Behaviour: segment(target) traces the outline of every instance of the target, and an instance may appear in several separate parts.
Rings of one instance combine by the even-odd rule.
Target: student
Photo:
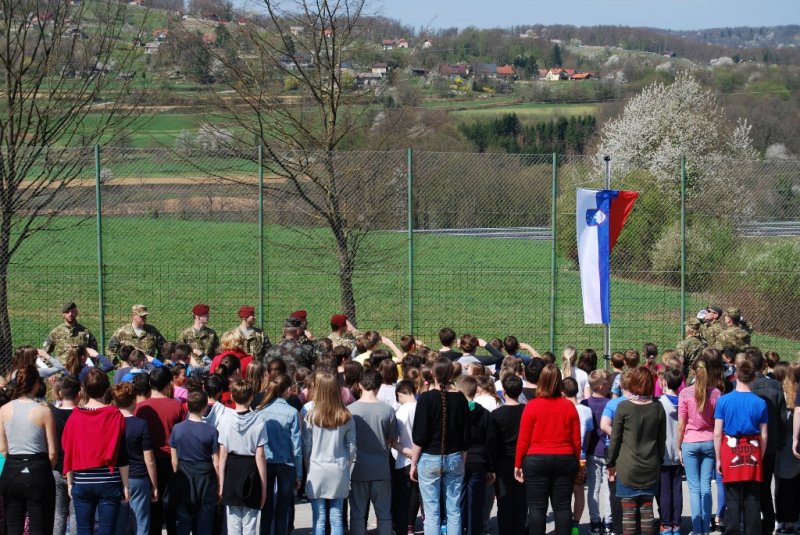
[[[777,533],[782,534],[795,534],[794,525],[800,514],[800,467],[800,459],[794,455],[792,444],[792,432],[786,432],[783,446],[778,453],[775,470],[776,484],[775,491],[776,515],[779,526]],[[786,404],[786,410],[783,416],[785,429],[792,431],[796,407],[797,386],[800,379],[800,361],[789,364],[782,361],[773,365],[773,377],[782,383]]]
[[[614,397],[606,404],[601,415],[600,426],[602,431],[606,433],[607,439],[606,446],[610,445],[610,439],[615,412],[620,404],[628,399],[629,393],[628,389],[632,370],[624,370],[618,377],[620,396]],[[609,499],[611,508],[612,524],[612,532],[616,534],[622,533],[622,509],[621,502],[615,493],[616,483],[613,478],[609,478],[610,483],[609,488],[610,494]]]
[[[518,401],[523,389],[523,379],[511,373],[502,379],[502,393],[506,403],[491,413],[490,418],[489,443],[488,449],[493,458],[496,476],[495,483],[495,492],[497,499],[497,512],[498,532],[504,535],[523,535],[527,512],[526,490],[524,484],[514,479],[514,461],[516,445],[519,433],[520,423],[525,406]]]
[[[586,481],[586,470],[585,447],[589,434],[593,431],[593,415],[591,409],[587,406],[579,403],[577,397],[580,392],[580,386],[577,380],[573,377],[565,377],[562,382],[561,390],[564,397],[573,403],[578,413],[580,424],[581,450],[581,457],[579,463],[579,467],[573,487],[574,502],[573,513],[573,533],[577,533],[578,526],[585,507],[584,485]]]
[[[712,504],[711,481],[714,472],[715,456],[713,441],[714,419],[714,411],[721,393],[711,380],[709,358],[704,351],[693,360],[691,367],[694,378],[694,383],[680,392],[678,407],[678,427],[676,433],[676,447],[686,474],[692,523],[692,530],[696,533],[710,533],[712,520]]]
[[[389,469],[390,445],[397,437],[396,420],[393,408],[377,398],[382,379],[381,375],[376,369],[365,369],[360,382],[362,389],[361,398],[348,407],[356,426],[356,442],[357,448],[356,461],[351,475],[350,506],[350,531],[352,535],[364,535],[366,531],[367,511],[371,501],[374,508],[379,535],[391,535],[391,473]],[[396,367],[391,359],[381,362],[389,362],[396,371]]]
[[[250,534],[255,532],[259,514],[266,501],[266,457],[264,451],[268,438],[263,419],[256,413],[250,410],[250,405],[254,392],[251,384],[240,379],[232,383],[230,391],[232,399],[235,404],[234,411],[226,413],[218,425],[220,448],[219,452],[220,496],[227,510],[227,530],[229,535]]]
[[[680,535],[682,508],[682,483],[683,473],[676,443],[679,401],[677,392],[684,378],[679,368],[667,368],[659,379],[662,385],[663,394],[659,399],[665,413],[666,429],[666,446],[660,470],[660,487],[658,495],[658,500],[660,515],[661,533],[667,535]]]
[[[475,376],[477,383],[477,392],[474,401],[482,406],[490,412],[495,410],[502,405],[501,401],[495,390],[495,384],[490,376],[484,375]]]
[[[314,535],[326,535],[326,519],[330,516],[330,535],[344,535],[342,514],[344,500],[348,495],[350,484],[350,475],[356,456],[356,423],[342,401],[340,389],[336,376],[332,372],[322,371],[317,373],[313,390],[314,401],[307,404],[307,412],[303,421],[303,449],[308,469],[305,489],[312,506]]]
[[[207,377],[204,383],[204,390],[208,397],[208,404],[203,417],[204,422],[216,429],[223,415],[231,409],[223,405],[219,400],[223,392],[227,386],[225,379],[219,375],[215,374]]]
[[[623,361],[626,370],[633,370],[639,366],[640,359],[640,355],[638,351],[634,349],[627,349],[623,355]],[[611,391],[613,398],[621,397],[622,395],[620,383],[621,375],[617,375],[614,380]]]
[[[460,506],[461,489],[463,484],[465,455],[471,435],[468,403],[462,393],[450,391],[454,368],[447,357],[440,357],[434,364],[432,372],[433,383],[429,390],[419,396],[415,413],[412,437],[414,443],[410,478],[419,482],[425,517],[424,522],[424,535],[439,535],[442,519],[446,518],[447,532],[461,534],[462,522]],[[441,511],[441,497],[444,493],[444,511]]]
[[[263,419],[266,427],[269,447],[265,449],[267,456],[267,500],[261,515],[261,535],[286,535],[289,531],[291,514],[293,507],[293,490],[299,486],[303,476],[302,444],[299,412],[287,402],[292,386],[291,380],[285,373],[268,376],[262,399],[256,409]]]
[[[515,455],[514,475],[517,480],[525,483],[527,490],[529,533],[533,535],[541,535],[545,533],[546,517],[549,501],[553,507],[556,535],[569,535],[571,531],[571,498],[581,452],[580,423],[577,411],[572,403],[562,397],[559,389],[561,381],[560,371],[554,364],[548,364],[542,371],[539,378],[536,398],[527,404],[523,413]]]
[[[219,433],[214,427],[203,422],[203,416],[207,408],[208,400],[207,394],[201,391],[196,391],[188,394],[187,400],[188,414],[187,420],[176,425],[173,429],[170,438],[171,461],[175,476],[172,489],[178,489],[178,504],[173,504],[177,510],[177,529],[179,535],[187,535],[191,532],[195,535],[208,535],[212,534],[218,492],[219,456]]]
[[[562,364],[561,373],[563,378],[574,378],[578,385],[577,401],[581,401],[590,395],[588,384],[588,373],[576,366],[577,351],[574,346],[566,346],[562,353]]]
[[[609,474],[616,479],[615,493],[622,503],[622,534],[627,535],[643,534],[648,535],[654,533],[653,498],[657,494],[659,479],[659,468],[664,455],[666,442],[666,420],[662,405],[653,401],[654,376],[645,366],[629,370],[629,399],[619,404],[614,416],[608,458]]]
[[[36,400],[42,383],[38,370],[33,363],[16,370],[12,401],[0,407],[0,455],[6,459],[0,479],[0,492],[5,498],[6,527],[9,534],[22,534],[26,521],[26,514],[29,519],[28,528],[31,535],[48,535],[53,532],[55,501],[55,487],[52,470],[58,458],[58,451],[56,443],[56,428],[52,412]],[[71,452],[64,451],[67,459]]]
[[[604,370],[594,370],[589,376],[590,397],[583,401],[591,411],[593,428],[586,440],[584,450],[586,456],[587,484],[587,492],[590,521],[590,533],[595,534],[602,533],[606,525],[610,526],[614,523],[610,505],[610,488],[612,484],[608,479],[608,474],[605,455],[608,438],[606,432],[601,429],[600,425],[603,411],[609,402],[608,395],[611,385],[611,375]]]
[[[124,382],[112,387],[112,398],[125,419],[125,437],[129,460],[129,489],[130,499],[120,507],[116,533],[120,535],[126,535],[129,531],[138,535],[148,535],[150,528],[150,503],[158,499],[158,491],[155,458],[146,421],[132,415],[136,405],[136,395],[132,383]]]
[[[397,401],[399,406],[395,414],[397,426],[397,437],[393,444],[395,460],[392,473],[392,516],[395,534],[402,535],[406,533],[410,535],[414,534],[414,522],[419,505],[418,489],[416,483],[411,480],[409,476],[410,467],[413,450],[412,432],[416,407],[416,389],[414,383],[407,380],[399,381],[396,388]]]
[[[725,534],[740,534],[740,522],[744,527],[744,533],[748,534],[761,533],[760,485],[762,477],[762,461],[768,438],[767,424],[768,420],[767,403],[751,391],[749,385],[756,377],[756,370],[751,362],[745,358],[737,367],[735,391],[720,397],[715,409],[714,443],[717,467],[723,477],[726,509],[725,516]]]
[[[53,467],[56,494],[55,499],[55,519],[53,531],[53,535],[64,535],[67,530],[67,519],[71,517],[70,534],[76,531],[74,519],[74,509],[71,505],[71,499],[68,493],[66,480],[63,475],[63,458],[64,454],[61,440],[63,435],[63,431],[67,421],[76,406],[76,401],[80,394],[81,386],[79,381],[70,375],[59,379],[53,389],[59,406],[51,403],[50,410],[52,411],[56,429],[56,442],[58,450],[58,460]]]
[[[461,509],[462,521],[466,535],[480,535],[483,527],[483,511],[487,485],[493,485],[495,477],[494,470],[489,457],[487,449],[487,441],[490,423],[490,412],[474,400],[477,390],[477,380],[471,376],[465,375],[458,378],[456,382],[456,388],[467,398],[469,409],[470,431],[465,467],[464,483],[462,488]]]
[[[169,442],[171,430],[178,423],[184,420],[186,414],[180,402],[172,398],[172,374],[168,368],[160,367],[151,371],[149,375],[151,393],[149,398],[137,404],[133,415],[146,420],[153,449],[155,455],[158,487],[158,501],[151,503],[151,524],[150,531],[151,535],[162,535],[162,524],[166,523],[167,533],[171,535],[176,534],[176,514],[174,509],[165,509],[163,505],[163,495],[173,475]]]
[[[610,358],[610,362],[612,367],[611,376],[611,386],[618,384],[618,378],[624,370],[625,366],[625,360],[624,353],[620,352],[613,352]]]

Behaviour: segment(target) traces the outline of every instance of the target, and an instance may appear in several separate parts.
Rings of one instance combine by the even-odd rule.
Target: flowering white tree
[[[603,166],[602,157],[609,154],[612,158],[612,167],[615,177],[624,177],[638,170],[647,171],[661,192],[671,200],[677,200],[680,194],[680,158],[685,156],[687,164],[687,197],[691,207],[714,206],[718,213],[726,213],[734,217],[747,214],[749,208],[743,186],[737,178],[737,168],[743,160],[751,160],[757,157],[749,135],[750,127],[744,120],[734,124],[726,118],[712,93],[701,86],[690,73],[680,73],[672,84],[655,83],[630,100],[619,117],[608,122],[603,128],[597,156],[598,167]]]

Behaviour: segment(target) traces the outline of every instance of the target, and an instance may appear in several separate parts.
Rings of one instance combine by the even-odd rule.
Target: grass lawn
[[[150,307],[150,320],[170,339],[191,323],[190,308],[203,301],[212,307],[211,326],[221,332],[237,324],[236,311],[243,304],[259,305],[258,230],[253,223],[170,220],[163,216],[157,218],[105,217],[103,228],[105,274],[106,340],[114,329],[128,320],[131,304],[142,302]],[[414,333],[435,346],[437,330],[447,324],[459,333],[470,332],[487,339],[513,334],[539,348],[548,350],[550,326],[550,242],[541,241],[424,235],[415,236],[414,297]],[[83,322],[97,334],[99,327],[95,222],[70,219],[71,228],[37,234],[26,242],[17,255],[9,276],[10,308],[15,344],[41,344],[49,329],[60,321],[60,304],[74,299],[79,305]],[[335,257],[327,229],[310,230],[304,236],[286,228],[267,226],[264,284],[267,333],[277,339],[283,318],[294,309],[308,309],[311,330],[320,336],[328,333],[327,318],[340,310]],[[377,329],[395,339],[409,331],[407,245],[405,233],[374,233],[364,246],[362,260],[354,278],[360,328]],[[682,331],[677,289],[615,278],[612,287],[613,348],[641,347],[648,340],[663,348],[674,347]],[[561,261],[557,275],[556,346],[602,347],[602,327],[583,325],[578,274],[570,264]],[[798,342],[755,334],[754,344],[781,352],[796,351]],[[688,296],[688,311],[695,311],[707,304],[706,296]]]
[[[544,121],[561,116],[565,117],[587,115],[595,115],[598,111],[598,104],[559,104],[526,103],[497,107],[454,111],[449,115],[458,122],[493,120],[507,114],[515,113],[523,123],[530,123]]]

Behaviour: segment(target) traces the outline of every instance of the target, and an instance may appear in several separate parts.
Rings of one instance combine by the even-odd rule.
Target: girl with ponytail
[[[591,393],[588,382],[588,373],[576,365],[577,351],[574,346],[566,346],[562,353],[562,363],[561,374],[562,378],[572,377],[578,382],[578,389],[577,400],[579,402],[591,395]]]
[[[470,438],[470,423],[468,402],[462,393],[451,389],[453,366],[449,359],[442,357],[435,362],[432,371],[433,383],[428,391],[420,394],[416,407],[412,432],[413,443],[410,476],[413,481],[418,481],[425,512],[424,535],[439,535],[445,517],[447,533],[460,534],[462,530],[460,501],[464,477],[464,462]],[[445,495],[445,512],[440,511],[440,498],[443,490]]]
[[[261,534],[287,535],[290,523],[290,514],[294,491],[299,485],[302,479],[303,465],[299,415],[298,411],[287,402],[292,384],[291,380],[285,373],[267,376],[262,399],[256,407],[263,419],[267,431],[269,448],[265,448],[267,460],[267,499],[261,513]],[[270,529],[274,520],[274,529]]]
[[[679,393],[678,415],[678,424],[676,432],[676,446],[679,458],[684,466],[690,498],[690,504],[693,533],[710,533],[712,509],[711,480],[714,471],[715,455],[713,440],[715,406],[721,394],[720,390],[714,386],[712,375],[714,369],[711,357],[704,352],[694,360],[691,367],[694,377],[694,383]]]

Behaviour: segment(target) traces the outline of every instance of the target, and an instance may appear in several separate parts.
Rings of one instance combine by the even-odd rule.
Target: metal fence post
[[[103,252],[102,229],[101,177],[100,158],[100,145],[96,144],[94,148],[95,170],[95,189],[97,237],[97,254],[98,276],[99,329],[100,345],[101,350],[106,347],[105,336],[105,317],[104,294],[104,271]]]
[[[407,151],[407,210],[408,254],[408,312],[409,332],[414,334],[414,265],[413,259],[414,255],[414,211],[413,204],[414,200],[413,195],[413,149],[409,148]]]
[[[684,156],[681,156],[681,163],[680,202],[681,211],[680,216],[680,246],[681,250],[680,281],[681,288],[680,297],[680,308],[681,318],[679,324],[679,340],[683,339],[684,335],[683,323],[686,317],[686,161]]]
[[[610,365],[611,349],[611,328],[610,323],[604,324],[604,359],[607,370]],[[604,189],[609,190],[611,189],[611,182],[610,163],[611,159],[610,155],[605,155],[603,159],[605,163]],[[610,272],[609,277],[610,279]]]
[[[557,179],[558,157],[555,151],[552,155],[551,205],[551,265],[550,310],[550,325],[549,350],[554,353],[555,352],[557,289],[557,211]]]
[[[264,289],[265,254],[264,239],[264,177],[263,154],[263,144],[258,144],[258,196],[259,202],[258,211],[259,259],[259,266],[258,285],[259,283],[258,298],[259,307],[258,311],[259,325],[262,330],[265,328],[265,318],[264,314],[265,310]]]

